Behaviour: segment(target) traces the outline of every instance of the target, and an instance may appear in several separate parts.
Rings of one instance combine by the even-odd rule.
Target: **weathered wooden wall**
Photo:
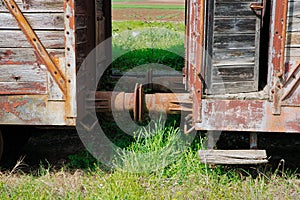
[[[287,80],[288,77],[292,76],[294,80],[299,80],[299,76],[300,72],[298,65],[300,64],[300,0],[289,0],[289,5],[287,23],[287,35],[286,44],[285,59],[286,57],[285,79]],[[283,103],[283,104],[288,105],[299,105],[300,103],[300,85],[295,82],[295,83],[292,84],[296,84],[291,92],[291,94],[287,97]],[[289,79],[289,83],[290,82],[294,81],[291,79]]]
[[[208,18],[206,34],[208,35],[206,47],[206,83],[208,87],[207,93],[210,94],[236,93],[258,91],[258,78],[259,38],[260,20],[250,8],[250,3],[257,2],[254,0],[214,0],[212,1],[207,1],[208,5]]]
[[[0,115],[0,124],[19,124],[42,125],[74,125],[74,120],[66,120],[66,104],[71,102],[66,102],[63,94],[34,49],[24,34],[20,29],[16,20],[6,7],[3,1],[0,0],[0,102],[1,106]],[[65,10],[65,0],[15,0],[31,27],[57,66],[66,74],[66,47],[66,39],[65,34],[66,26],[64,21],[66,17]],[[76,39],[79,43],[84,37]],[[69,81],[72,78],[68,77]]]
[[[291,61],[300,60],[300,0],[289,0],[288,20],[287,23],[287,31],[286,50],[286,61]]]
[[[26,19],[55,64],[60,70],[67,80],[66,91],[60,88],[55,80],[48,71],[49,66],[45,66],[43,61],[39,58],[37,53],[19,27],[16,20],[6,7],[3,0],[0,0],[0,104],[2,105],[0,111],[0,124],[20,124],[43,125],[75,125],[76,111],[76,72],[90,51],[94,49],[95,45],[104,40],[111,35],[111,1],[100,0],[15,0],[18,6]],[[95,76],[95,72],[90,74]]]
[[[0,83],[0,94],[47,94],[48,90],[48,84],[47,71],[38,58],[37,55],[24,34],[20,29],[15,19],[5,6],[4,2],[0,1]],[[15,0],[24,15],[44,46],[60,67],[63,68],[64,66],[61,60],[64,56],[64,49],[65,45],[64,38],[64,0],[55,0],[51,1],[45,0],[33,0],[29,1]]]

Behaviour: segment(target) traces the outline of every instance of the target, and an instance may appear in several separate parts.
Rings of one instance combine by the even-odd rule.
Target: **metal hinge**
[[[265,15],[266,7],[266,0],[262,0],[264,1],[262,3],[256,2],[250,4],[250,7],[251,9],[255,14],[263,19],[264,15]]]

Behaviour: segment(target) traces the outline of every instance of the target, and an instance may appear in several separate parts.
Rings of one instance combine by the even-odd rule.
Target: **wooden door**
[[[205,49],[205,60],[204,65],[206,92],[208,94],[224,94],[231,93],[254,92],[258,90],[259,68],[260,31],[261,25],[261,17],[251,9],[250,5],[253,3],[259,3],[262,1],[248,0],[208,0],[206,8],[206,27],[205,34],[206,38]]]

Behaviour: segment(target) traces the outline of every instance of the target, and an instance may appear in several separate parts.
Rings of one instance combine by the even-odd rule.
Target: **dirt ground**
[[[119,21],[126,20],[131,20],[152,21],[168,21],[183,22],[184,20],[184,16],[185,12],[182,10],[176,10],[156,9],[115,9],[112,14],[113,20]]]
[[[167,21],[184,21],[185,10],[159,9],[113,9],[112,16],[113,20],[137,20],[148,21],[152,20]],[[142,2],[123,2],[113,3],[116,4],[126,4],[143,5],[141,4],[150,5],[184,5],[184,0],[172,0],[168,1],[158,0],[145,0]]]

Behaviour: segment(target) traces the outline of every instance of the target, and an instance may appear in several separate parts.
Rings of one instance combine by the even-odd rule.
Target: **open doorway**
[[[112,47],[113,61],[111,70],[112,76],[120,76],[125,72],[139,66],[151,63],[161,64],[173,68],[178,71],[181,71],[184,66],[184,50],[185,28],[184,22],[185,16],[185,0],[112,0]]]

